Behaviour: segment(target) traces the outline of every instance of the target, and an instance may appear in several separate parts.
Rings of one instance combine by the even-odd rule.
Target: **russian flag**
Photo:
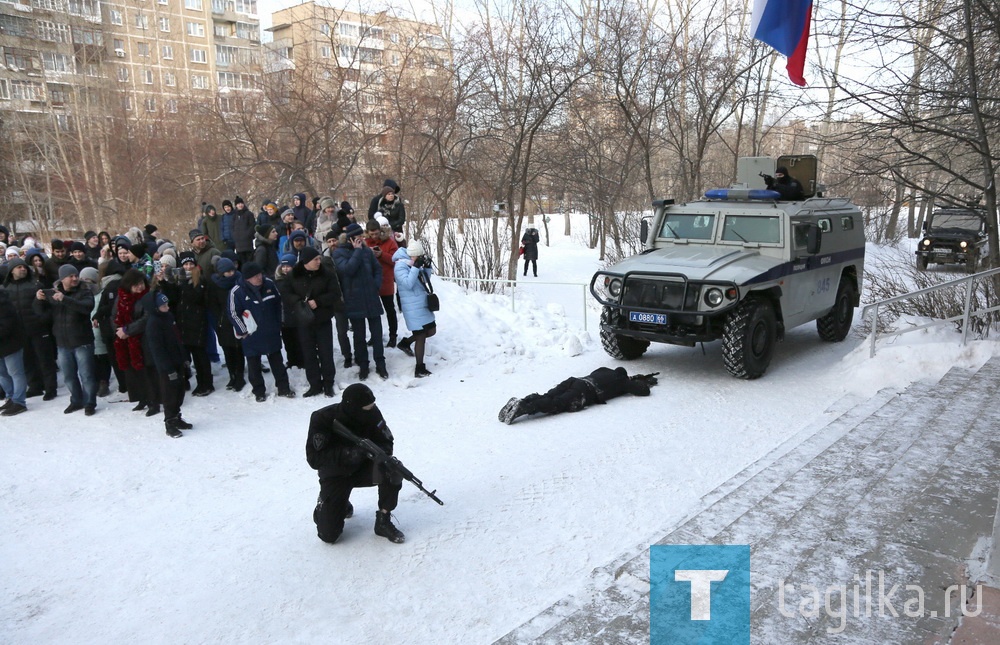
[[[787,58],[786,70],[792,82],[800,86],[806,85],[803,73],[811,20],[812,0],[754,0],[751,29],[754,38],[769,45]]]

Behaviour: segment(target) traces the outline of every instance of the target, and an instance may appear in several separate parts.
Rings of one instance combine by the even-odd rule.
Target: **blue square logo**
[[[650,550],[650,645],[750,645],[750,547],[746,545],[653,545]]]

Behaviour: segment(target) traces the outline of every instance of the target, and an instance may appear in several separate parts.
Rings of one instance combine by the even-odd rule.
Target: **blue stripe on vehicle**
[[[863,260],[865,252],[863,247],[834,253],[807,257],[780,264],[744,282],[741,286],[750,285],[777,280],[786,276],[825,268],[831,265],[836,265],[853,262],[855,260]]]

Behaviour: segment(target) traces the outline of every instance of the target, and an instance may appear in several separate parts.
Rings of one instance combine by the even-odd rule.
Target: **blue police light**
[[[771,201],[778,200],[782,197],[777,191],[762,189],[712,189],[705,192],[706,199],[731,200],[762,200]]]

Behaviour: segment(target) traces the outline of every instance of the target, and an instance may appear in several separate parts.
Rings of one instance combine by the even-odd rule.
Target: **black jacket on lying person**
[[[510,424],[519,416],[535,414],[556,414],[564,412],[576,412],[596,403],[602,404],[612,399],[625,394],[633,394],[637,396],[650,396],[650,387],[657,384],[656,374],[629,376],[624,368],[620,367],[613,369],[601,367],[584,377],[570,377],[543,394],[533,393],[521,399],[514,397],[503,407],[498,416],[500,421]]]

